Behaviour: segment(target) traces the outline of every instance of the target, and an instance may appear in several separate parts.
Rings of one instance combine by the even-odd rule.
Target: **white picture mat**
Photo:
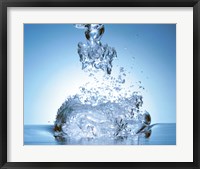
[[[9,7],[7,15],[8,49],[8,96],[8,116],[7,137],[8,141],[7,158],[7,162],[104,162],[108,161],[117,162],[193,162],[193,8],[132,8],[56,8],[29,8]],[[62,146],[57,145],[53,146],[24,146],[23,143],[23,32],[23,27],[24,23],[123,23],[176,23],[176,75],[177,79],[176,88],[177,99],[176,103],[177,107],[176,133],[176,146],[120,146],[72,146],[68,145]]]

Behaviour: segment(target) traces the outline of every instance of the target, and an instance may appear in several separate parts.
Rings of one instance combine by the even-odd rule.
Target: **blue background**
[[[81,65],[77,51],[77,46],[78,42],[86,42],[84,34],[84,30],[77,29],[71,24],[25,24],[24,27],[24,124],[53,124],[56,116],[57,110],[65,100],[69,94],[76,93],[77,89],[84,81],[84,73],[81,69]],[[152,115],[152,123],[176,123],[176,24],[105,24],[105,32],[101,40],[103,44],[108,44],[116,49],[118,56],[113,62],[113,72],[120,67],[124,67],[127,71],[131,71],[131,80],[135,82],[141,81],[142,85],[145,89],[143,93],[144,108]]]

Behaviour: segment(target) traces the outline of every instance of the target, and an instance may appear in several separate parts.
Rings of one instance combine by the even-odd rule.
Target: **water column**
[[[82,69],[87,72],[92,73],[89,80],[83,85],[79,87],[79,92],[75,95],[71,96],[67,96],[67,98],[60,107],[57,112],[57,114],[54,129],[54,135],[56,140],[64,142],[64,144],[138,144],[139,137],[149,137],[151,133],[151,116],[143,107],[143,97],[140,92],[134,90],[132,86],[127,86],[126,79],[128,78],[126,70],[123,66],[119,68],[119,72],[117,77],[115,77],[111,74],[112,70],[112,60],[117,57],[116,49],[103,44],[100,41],[105,29],[103,24],[76,24],[74,27],[85,30],[86,43],[78,42],[78,52],[82,65]],[[100,78],[96,78],[97,71],[103,71],[106,73]]]
[[[111,74],[112,68],[112,62],[115,57],[117,57],[117,54],[115,49],[111,47],[110,47],[106,44],[107,45],[102,45],[102,43],[100,41],[102,36],[103,36],[105,29],[103,24],[76,24],[75,27],[80,29],[84,29],[85,31],[85,36],[87,40],[87,42],[86,44],[81,42],[79,42],[78,47],[78,52],[80,59],[80,60],[82,63],[82,69],[94,67],[96,69],[100,69],[106,72],[108,73],[106,74]]]

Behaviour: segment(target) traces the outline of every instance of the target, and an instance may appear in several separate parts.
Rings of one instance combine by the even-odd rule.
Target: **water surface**
[[[25,125],[24,128],[24,145],[82,145],[84,144],[89,145],[113,145],[113,142],[105,142],[105,140],[95,141],[88,141],[83,140],[82,142],[70,141],[60,141],[56,140],[54,136],[53,125]],[[136,140],[131,141],[133,142],[127,141],[116,141],[114,145],[125,145],[131,145],[129,144],[136,145],[176,145],[176,124],[174,123],[161,123],[156,125],[152,128],[152,132],[150,137],[148,138],[144,138],[142,137]]]

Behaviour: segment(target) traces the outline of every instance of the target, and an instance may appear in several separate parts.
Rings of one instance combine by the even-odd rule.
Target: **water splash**
[[[102,24],[76,24],[75,27],[80,29],[84,29],[85,31],[85,36],[87,40],[87,42],[86,44],[81,42],[79,42],[78,47],[78,52],[80,59],[80,60],[82,63],[82,69],[93,67],[96,69],[100,69],[108,73],[109,74],[111,74],[112,68],[112,62],[115,57],[117,57],[117,54],[115,49],[107,45],[103,45],[100,41],[102,37],[105,30],[104,25]]]
[[[85,72],[88,75],[89,79],[85,84],[79,87],[79,91],[76,95],[68,97],[58,110],[54,128],[55,132],[54,136],[59,141],[67,142],[65,144],[137,144],[139,137],[149,137],[151,134],[151,116],[143,107],[143,98],[140,92],[136,90],[134,85],[127,82],[131,75],[126,70],[124,67],[120,67],[116,76],[111,75],[113,57],[116,57],[116,51],[107,45],[102,45],[100,41],[104,31],[104,25],[100,24],[76,24],[75,27],[78,28],[85,29],[85,35],[88,41],[87,44],[79,43],[78,46],[78,53],[84,69],[87,68]],[[107,73],[102,74],[99,70],[102,70]],[[139,82],[137,86],[141,86],[141,82]]]

